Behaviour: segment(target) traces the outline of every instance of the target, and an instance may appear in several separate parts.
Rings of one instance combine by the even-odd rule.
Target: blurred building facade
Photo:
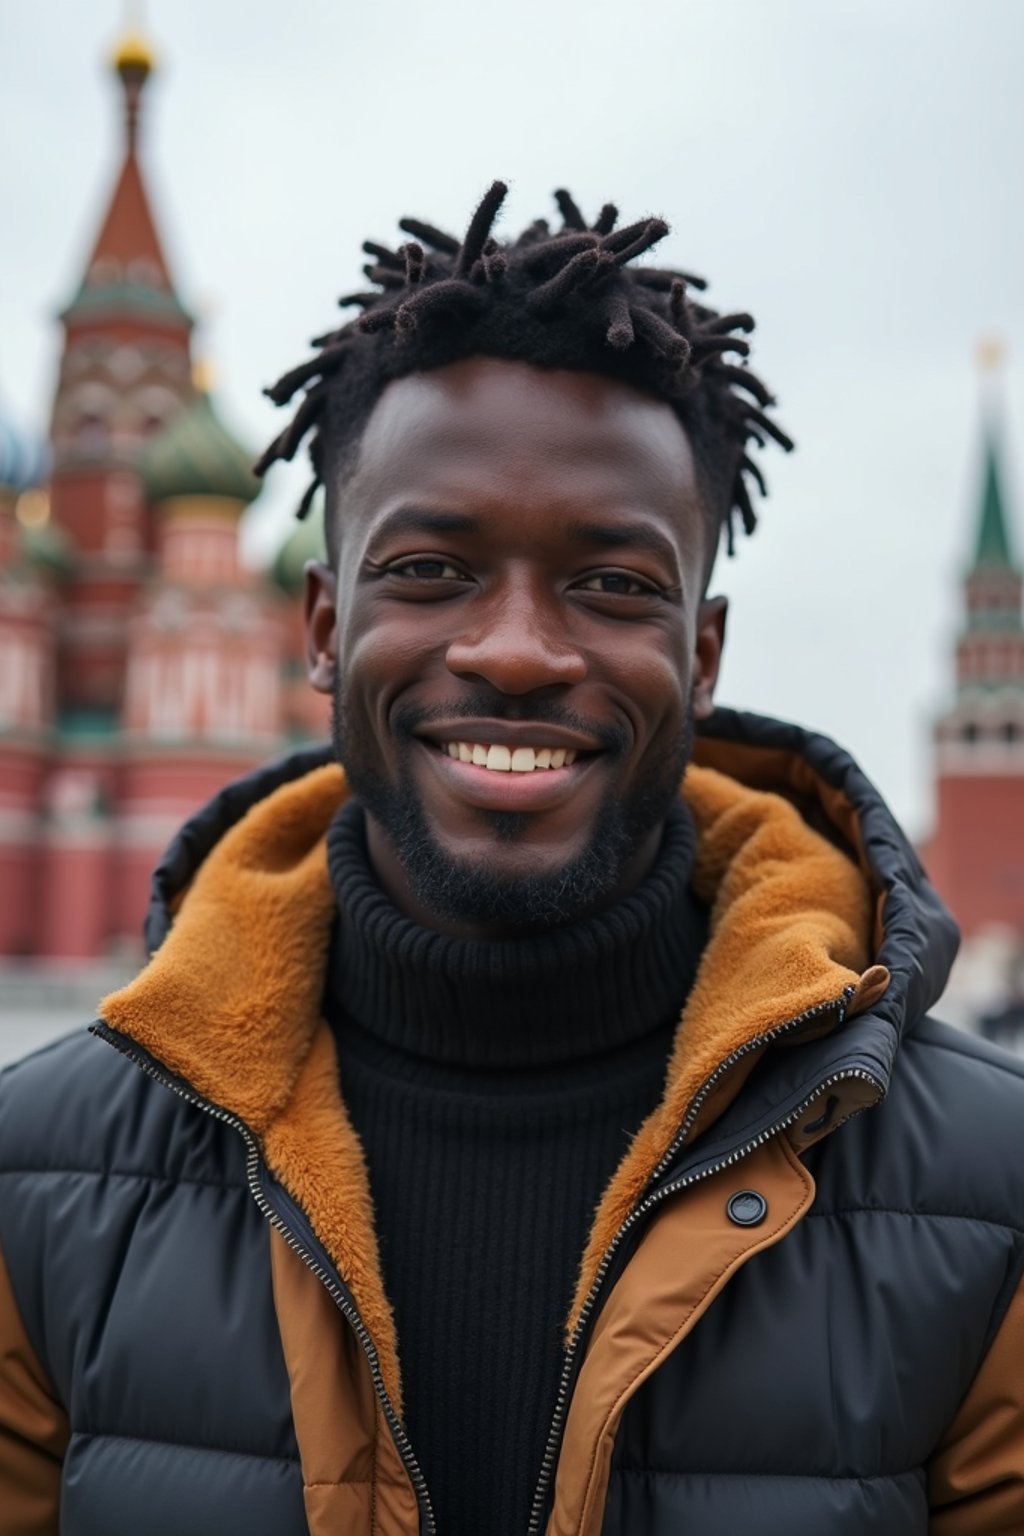
[[[981,473],[974,519],[972,557],[963,579],[963,618],[956,642],[952,700],[932,728],[936,815],[934,831],[921,851],[929,874],[954,913],[963,933],[962,949],[944,1002],[947,1014],[1024,1054],[1024,607],[1024,574],[1008,491],[996,375],[1000,361],[999,348],[988,343],[981,359],[990,377],[982,423]]]
[[[316,694],[295,684],[301,668],[294,592],[302,574],[294,539],[268,575],[247,570],[239,556],[239,521],[260,488],[250,469],[252,457],[228,431],[192,358],[193,320],[176,292],[148,196],[139,152],[140,110],[154,60],[143,38],[124,37],[113,62],[124,115],[122,162],[78,289],[61,315],[63,338],[48,444],[37,446],[0,416],[0,958],[44,957],[83,962],[138,958],[151,868],[182,819],[229,779],[283,750],[289,741],[326,733],[326,720]]]

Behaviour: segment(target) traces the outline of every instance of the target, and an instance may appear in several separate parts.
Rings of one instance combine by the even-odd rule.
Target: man
[[[632,262],[666,232],[654,218],[620,229],[610,206],[591,228],[564,192],[559,231],[540,222],[506,245],[490,233],[505,189],[494,185],[460,241],[413,220],[398,252],[374,245],[363,309],[270,393],[304,402],[262,463],[291,456],[311,430],[315,482],[326,487],[328,559],[308,571],[309,678],[334,700],[333,754],[310,750],[228,789],[183,830],[155,876],[148,967],[102,1007],[100,1023],[9,1071],[0,1090],[0,1500],[3,1531],[271,1536],[513,1536],[1000,1534],[1024,1531],[1024,1073],[1009,1058],[924,1018],[944,986],[956,932],[881,799],[850,759],[822,736],[711,706],[725,631],[725,603],[706,594],[721,530],[752,526],[750,440],[779,439],[767,391],[744,364],[749,316],[720,315],[689,297],[697,281]],[[853,644],[858,607],[847,599],[836,611]]]

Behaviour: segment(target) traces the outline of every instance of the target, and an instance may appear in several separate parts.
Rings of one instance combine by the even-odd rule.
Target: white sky
[[[205,317],[198,348],[214,357],[223,414],[256,449],[279,428],[278,414],[259,394],[332,320],[336,295],[361,285],[359,244],[367,235],[391,241],[398,216],[411,212],[460,231],[477,197],[496,174],[512,181],[508,228],[548,211],[551,189],[566,184],[588,210],[614,199],[626,218],[662,212],[674,227],[658,256],[711,278],[711,303],[753,310],[759,322],[753,363],[774,389],[799,453],[764,456],[773,491],[757,534],[717,576],[734,603],[721,701],[799,720],[834,735],[859,757],[915,836],[930,817],[927,726],[949,687],[948,658],[976,491],[979,391],[972,353],[979,334],[998,331],[1010,350],[1002,391],[1012,494],[1024,449],[1024,212],[1019,171],[1024,134],[1024,5],[1015,0],[623,0],[520,0],[513,6],[450,0],[320,4],[317,0],[149,0],[145,21],[161,55],[159,74],[146,90],[145,161],[167,249],[182,298]],[[120,99],[104,67],[124,14],[118,0],[0,0],[0,397],[24,425],[45,425],[59,344],[54,314],[75,287],[119,162]],[[261,549],[285,528],[305,474],[276,470],[251,516],[250,544]],[[1015,496],[1017,548],[1024,549],[1024,517]]]

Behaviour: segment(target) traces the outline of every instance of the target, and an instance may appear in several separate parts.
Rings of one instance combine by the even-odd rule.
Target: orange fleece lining
[[[697,823],[698,843],[692,883],[696,893],[711,909],[711,934],[679,1026],[667,1071],[664,1097],[639,1130],[598,1205],[585,1251],[567,1329],[574,1329],[606,1249],[639,1198],[683,1120],[693,1098],[722,1061],[741,1046],[813,1008],[839,998],[847,986],[856,986],[866,963],[870,900],[867,885],[852,862],[804,823],[795,808],[779,796],[748,789],[713,769],[690,767],[682,791]]]
[[[327,948],[335,906],[327,870],[324,838],[327,826],[348,792],[341,769],[330,764],[292,782],[255,806],[227,833],[197,873],[167,939],[140,976],[100,1005],[106,1023],[130,1036],[209,1100],[245,1121],[259,1139],[268,1167],[305,1211],[316,1234],[345,1279],[377,1347],[387,1392],[401,1413],[401,1386],[393,1317],[381,1276],[368,1178],[362,1148],[341,1100],[333,1038],[320,1016]]]
[[[305,1210],[318,1237],[342,1274],[376,1343],[388,1392],[400,1412],[401,1391],[395,1328],[380,1269],[364,1153],[342,1103],[332,1037],[319,1015],[334,903],[326,866],[325,831],[348,792],[342,769],[328,764],[281,788],[255,806],[228,832],[199,869],[163,946],[134,982],[102,1003],[101,1015],[214,1103],[244,1120],[260,1140],[269,1168]],[[574,1323],[605,1249],[662,1157],[696,1092],[722,1060],[741,1045],[857,985],[866,962],[871,900],[866,881],[851,861],[803,822],[796,809],[778,795],[753,790],[711,768],[690,767],[682,791],[699,828],[693,887],[711,909],[711,936],[676,1036],[663,1100],[641,1128],[598,1206],[582,1265],[570,1323]]]

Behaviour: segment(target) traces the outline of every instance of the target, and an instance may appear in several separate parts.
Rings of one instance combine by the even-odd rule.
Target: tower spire
[[[1009,528],[1009,518],[1003,487],[1003,475],[1000,461],[999,422],[1000,373],[1006,352],[1000,339],[990,336],[982,340],[978,348],[978,362],[983,374],[983,426],[984,438],[982,488],[977,513],[973,571],[990,570],[1012,571],[1016,570]]]
[[[135,5],[126,14],[126,24],[110,55],[111,72],[121,80],[125,117],[125,139],[120,168],[78,292],[62,315],[66,322],[86,306],[91,314],[145,310],[152,317],[159,308],[165,320],[190,327],[191,320],[178,301],[147,193],[141,160],[137,151],[142,91],[156,66],[155,53],[141,25]]]
[[[112,60],[114,69],[121,79],[125,103],[126,152],[133,154],[137,145],[142,91],[148,77],[155,67],[155,54],[142,29],[137,5],[130,5],[127,9],[126,24],[113,51]]]

